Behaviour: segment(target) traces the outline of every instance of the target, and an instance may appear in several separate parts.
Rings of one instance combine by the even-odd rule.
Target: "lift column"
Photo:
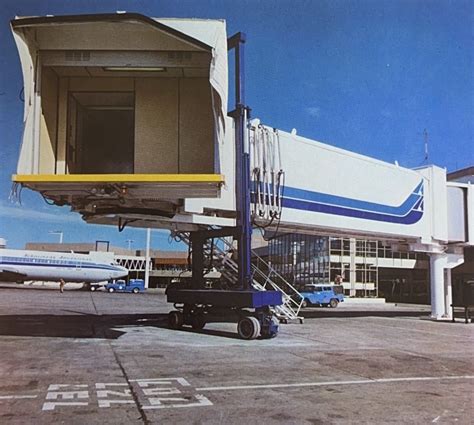
[[[246,37],[244,33],[240,32],[228,39],[228,50],[234,49],[235,55],[235,110],[229,114],[235,119],[236,131],[236,196],[238,239],[238,276],[244,290],[249,290],[251,281],[251,239],[252,231],[250,215],[250,159],[248,137],[246,137],[247,125],[247,109],[245,105],[245,87],[244,64],[244,48]]]

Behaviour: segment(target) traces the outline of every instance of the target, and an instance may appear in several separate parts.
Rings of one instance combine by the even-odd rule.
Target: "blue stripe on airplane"
[[[0,264],[10,266],[24,266],[47,267],[60,267],[69,268],[94,269],[109,270],[113,271],[115,270],[119,270],[118,268],[111,266],[92,264],[87,264],[73,263],[69,262],[68,264],[64,263],[38,263],[15,261],[4,261],[0,256]]]

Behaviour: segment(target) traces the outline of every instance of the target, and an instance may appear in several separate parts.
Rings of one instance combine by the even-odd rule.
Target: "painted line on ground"
[[[7,395],[5,396],[0,396],[0,400],[19,399],[31,399],[39,397],[36,395]]]
[[[454,380],[469,379],[474,379],[474,375],[463,375],[461,376],[452,376],[430,377],[415,377],[393,378],[368,379],[364,380],[337,381],[315,382],[271,384],[239,385],[234,386],[212,387],[206,387],[196,388],[196,391],[218,391],[235,390],[258,389],[286,388],[303,387],[348,385],[370,384],[383,383],[409,382],[424,381]]]

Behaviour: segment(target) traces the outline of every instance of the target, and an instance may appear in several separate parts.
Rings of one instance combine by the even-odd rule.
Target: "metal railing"
[[[283,304],[275,307],[275,313],[279,319],[290,320],[301,319],[299,315],[303,302],[303,298],[296,288],[287,281],[269,264],[252,250],[253,257],[258,263],[252,263],[252,286],[257,290],[275,290],[282,293]],[[232,254],[234,250],[232,243],[225,238],[215,238],[223,245],[222,249],[217,242],[213,244],[209,243],[204,246],[204,254],[209,257],[214,256],[211,260],[214,266],[218,268],[223,278],[227,280],[232,287],[238,284],[238,265],[232,258]],[[187,233],[179,232],[174,235],[189,245],[190,241]],[[261,270],[263,267],[268,271]],[[278,283],[273,280],[277,279]],[[218,264],[214,264],[216,260]]]

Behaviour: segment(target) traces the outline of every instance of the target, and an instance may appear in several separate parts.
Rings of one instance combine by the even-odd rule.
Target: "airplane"
[[[0,249],[0,279],[11,281],[20,282],[31,280],[52,281],[79,282],[89,283],[107,281],[113,279],[117,279],[128,275],[128,270],[109,258],[107,260],[96,255],[24,250]]]

